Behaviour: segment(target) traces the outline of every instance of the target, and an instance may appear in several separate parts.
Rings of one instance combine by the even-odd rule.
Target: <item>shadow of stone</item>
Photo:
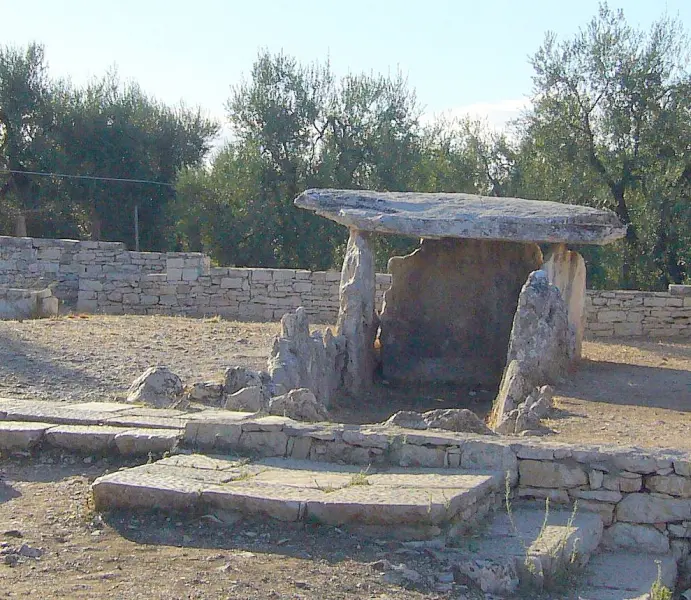
[[[691,371],[625,364],[616,362],[584,360],[577,371],[573,373],[565,383],[559,386],[556,392],[558,396],[587,401],[623,405],[632,405],[673,410],[691,413]]]
[[[22,496],[21,492],[20,492],[10,485],[4,482],[0,481],[0,504],[4,503],[11,500]]]

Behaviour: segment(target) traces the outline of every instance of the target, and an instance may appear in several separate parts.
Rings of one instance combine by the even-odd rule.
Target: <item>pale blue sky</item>
[[[0,0],[0,13],[4,22],[0,44],[25,44],[33,40],[44,44],[53,76],[69,76],[78,85],[116,65],[122,78],[137,80],[146,91],[166,102],[201,106],[211,115],[222,118],[230,87],[248,73],[259,48],[285,52],[305,63],[329,57],[336,75],[351,72],[393,72],[400,69],[417,92],[419,100],[429,114],[447,111],[487,115],[492,123],[514,115],[531,88],[531,69],[526,58],[538,48],[546,31],[553,30],[562,38],[570,37],[597,12],[598,0],[455,0],[350,0],[345,2],[306,0],[193,0]],[[680,17],[687,30],[691,29],[691,0],[620,0],[610,3],[611,8],[623,8],[629,23],[646,27],[664,14]]]

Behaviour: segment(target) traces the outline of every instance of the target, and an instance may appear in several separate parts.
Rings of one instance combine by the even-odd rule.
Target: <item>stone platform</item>
[[[305,520],[333,525],[436,526],[449,523],[455,519],[472,520],[475,514],[503,485],[502,473],[422,469],[412,470],[395,469],[379,472],[353,467],[286,459],[268,459],[252,462],[202,455],[177,455],[157,462],[103,476],[94,482],[93,489],[96,506],[99,510],[122,508],[205,510],[216,508],[266,515],[284,521]]]

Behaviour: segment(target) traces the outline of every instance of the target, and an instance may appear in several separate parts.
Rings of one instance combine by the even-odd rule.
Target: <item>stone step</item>
[[[461,519],[471,519],[491,502],[503,485],[503,475],[499,472],[465,471],[450,469],[392,469],[380,471],[309,461],[278,458],[247,462],[203,455],[177,455],[153,463],[112,473],[97,479],[93,485],[95,504],[99,510],[122,508],[149,509],[219,509],[264,514],[280,520],[293,521],[305,520],[334,525],[365,525],[395,527],[405,525],[437,527]]]
[[[652,555],[645,553],[617,552],[603,552],[593,556],[581,578],[581,586],[578,590],[578,600],[652,600],[649,593],[659,574],[660,582],[673,592],[677,577],[677,564],[672,554],[660,555]]]
[[[27,451],[41,444],[79,453],[93,453],[100,454],[115,450],[122,455],[135,455],[160,454],[171,451],[180,443],[184,434],[183,429],[164,429],[133,427],[118,427],[107,425],[69,425],[32,421],[0,421],[0,450],[19,451]]]
[[[470,582],[487,593],[512,596],[518,588],[540,590],[553,584],[570,564],[583,565],[599,545],[603,530],[602,518],[594,513],[574,514],[568,511],[527,508],[513,508],[510,513],[503,511],[497,512],[487,524],[473,533],[448,542],[456,546],[454,550],[446,549],[447,556],[452,553],[458,580]]]

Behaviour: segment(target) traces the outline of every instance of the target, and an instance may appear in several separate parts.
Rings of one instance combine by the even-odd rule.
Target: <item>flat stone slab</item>
[[[40,442],[47,430],[53,426],[47,423],[29,422],[0,421],[0,450],[28,450]]]
[[[503,480],[502,473],[440,469],[394,470],[383,472],[372,472],[354,467],[280,459],[269,459],[252,463],[197,455],[178,455],[154,463],[106,475],[96,480],[93,485],[94,496],[98,509],[126,508],[166,508],[170,509],[212,507],[249,513],[258,513],[282,520],[294,521],[308,519],[336,525],[359,524],[392,526],[403,525],[434,525],[448,522],[460,511],[501,489]]]
[[[157,429],[137,428],[127,430],[117,434],[114,439],[115,445],[119,453],[123,455],[132,455],[161,454],[172,451],[182,439],[185,430],[179,429]]]
[[[589,244],[606,244],[625,236],[626,228],[613,212],[586,207],[551,202],[510,198],[498,198],[467,194],[399,192],[375,192],[362,190],[309,189],[295,199],[295,205],[314,212],[348,227],[366,231],[413,236],[424,238],[463,238],[531,242]]]
[[[660,556],[640,553],[614,552],[597,554],[592,557],[581,579],[584,588],[578,588],[578,597],[582,600],[647,600],[652,586],[658,577],[658,564],[661,583],[671,590],[675,587],[677,575],[677,563],[671,555]]]
[[[20,421],[30,421],[47,422],[57,424],[86,425],[97,425],[114,416],[112,403],[107,403],[104,410],[97,410],[90,402],[85,409],[75,405],[47,401],[31,400],[0,399],[0,411],[5,412],[5,420]]]
[[[45,437],[46,442],[54,446],[77,452],[88,452],[101,453],[105,452],[114,446],[116,436],[124,431],[122,428],[107,426],[73,425],[60,425],[51,428],[46,432]]]

